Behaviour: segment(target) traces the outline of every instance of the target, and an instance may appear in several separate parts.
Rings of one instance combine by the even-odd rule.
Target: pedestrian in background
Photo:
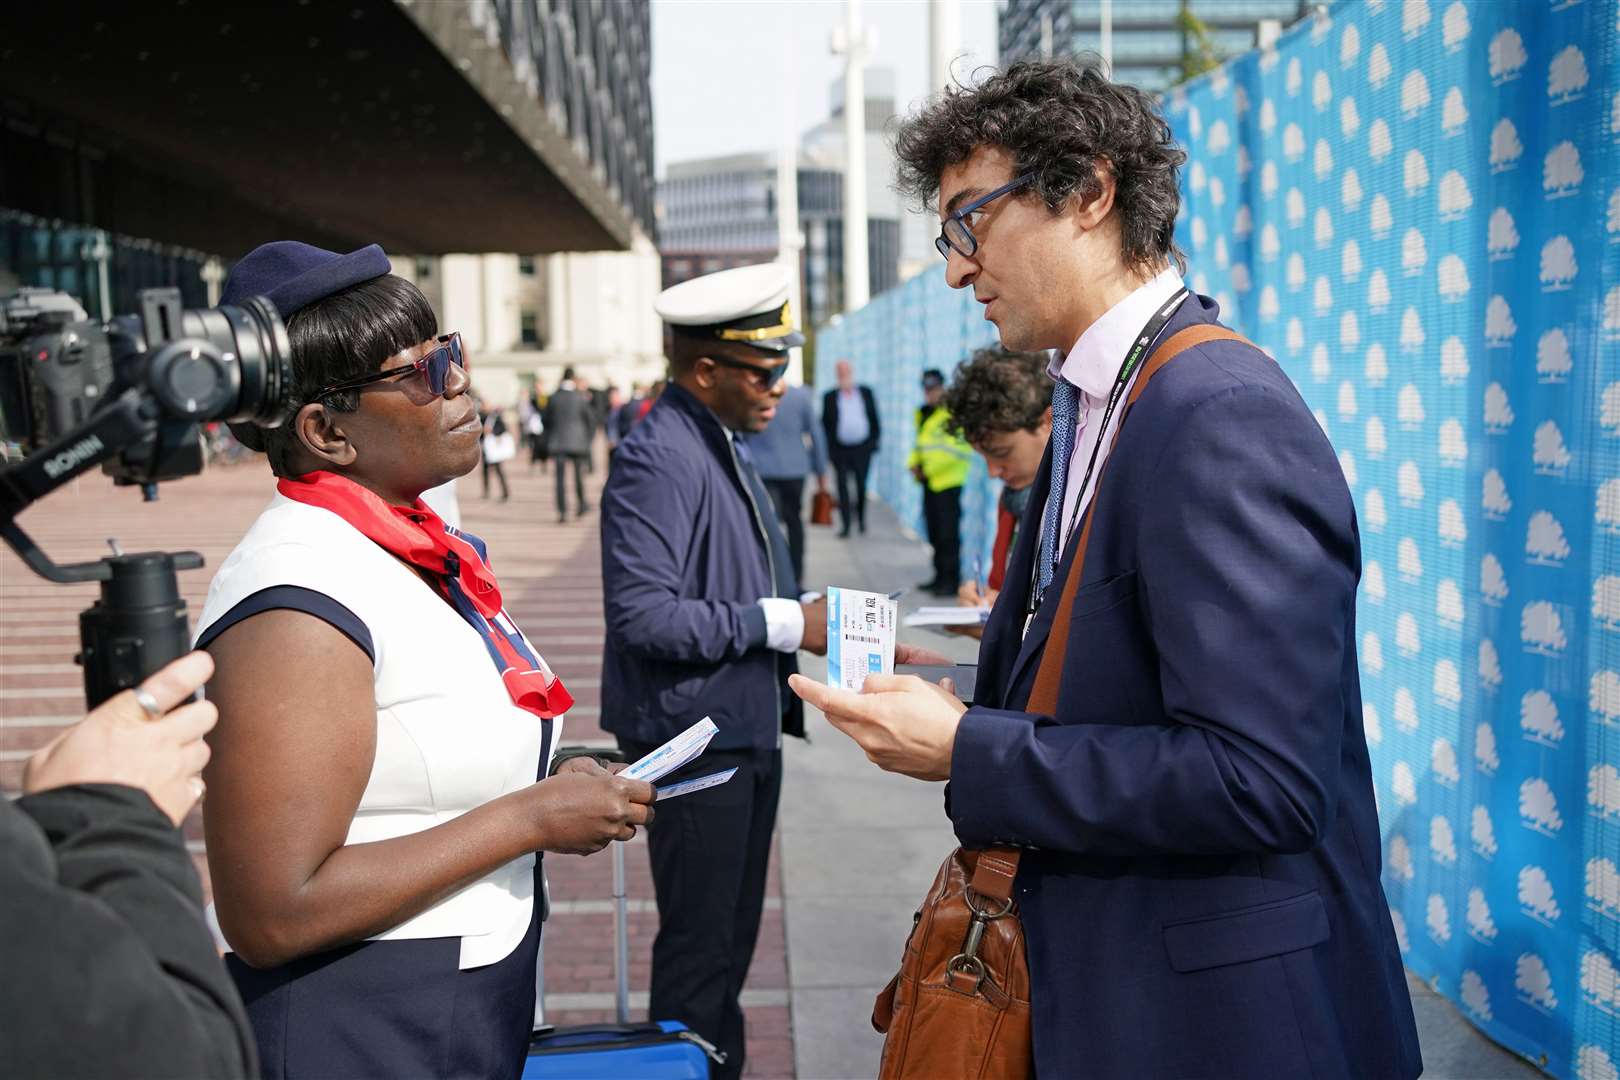
[[[806,476],[815,475],[819,490],[826,490],[828,462],[823,432],[814,415],[812,392],[803,385],[788,388],[777,405],[776,413],[763,432],[739,436],[747,446],[786,532],[795,578],[802,581],[805,540],[803,497]]]
[[[609,410],[609,390],[605,387],[590,387],[584,389],[589,407],[590,430],[589,445],[594,448],[597,431],[605,425],[605,420]],[[588,451],[584,460],[585,472],[589,475],[594,475],[594,451]]]
[[[826,601],[801,602],[785,539],[741,434],[762,431],[781,399],[789,349],[803,342],[788,313],[789,271],[776,263],[729,270],[684,282],[660,294],[656,310],[673,329],[672,378],[657,405],[623,442],[604,491],[601,542],[606,628],[602,681],[602,722],[634,760],[708,715],[719,729],[701,759],[665,778],[670,782],[734,767],[739,771],[726,783],[663,802],[647,838],[660,922],[652,956],[650,1017],[681,1020],[727,1053],[712,1075],[729,1080],[744,1072],[746,1039],[739,997],[751,962],[763,911],[767,868],[782,775],[782,734],[804,735],[803,712],[784,682],[797,668],[797,651],[826,652]]]
[[[540,377],[537,371],[530,395],[530,399],[536,421],[527,429],[538,428],[537,434],[532,435],[531,450],[531,473],[537,463],[542,474],[547,471],[549,463],[548,435],[545,429],[545,412],[550,398],[544,391]]]
[[[952,432],[949,410],[943,405],[944,377],[938,369],[929,369],[921,376],[925,402],[916,412],[916,442],[908,461],[908,468],[923,488],[924,519],[929,541],[933,549],[934,577],[920,587],[937,596],[956,596],[960,582],[960,534],[961,492],[971,470],[972,450],[962,438]]]
[[[852,519],[862,533],[866,533],[866,486],[872,458],[879,445],[881,426],[873,392],[869,386],[856,384],[852,363],[846,359],[840,359],[835,366],[837,387],[823,396],[822,422],[830,459],[835,471],[841,521],[840,537],[850,536]]]
[[[584,468],[591,451],[595,420],[590,398],[578,386],[575,380],[575,369],[571,366],[564,369],[562,381],[547,403],[544,419],[550,456],[556,460],[556,501],[559,524],[568,520],[566,476],[572,467],[575,497],[576,516],[582,516],[589,510],[584,491]]]
[[[520,405],[519,419],[525,446],[529,452],[529,465],[531,474],[541,462],[541,453],[544,430],[543,410],[538,403],[536,390],[532,388],[524,396]]]
[[[488,500],[490,493],[490,477],[492,473],[498,481],[501,490],[500,501],[507,501],[510,495],[508,483],[504,473],[504,463],[516,455],[515,440],[506,423],[503,408],[489,407],[482,399],[478,399],[483,429],[481,444],[482,454],[482,497]]]
[[[634,382],[631,388],[630,397],[617,412],[611,422],[617,431],[617,443],[622,443],[635,423],[641,419],[644,405],[647,399],[645,388],[640,382]]]
[[[608,450],[608,459],[610,468],[616,450],[623,437],[619,429],[618,420],[625,407],[625,401],[622,392],[614,386],[609,388],[606,400],[606,410],[602,420],[602,427]]]
[[[668,380],[660,378],[653,383],[647,395],[640,404],[633,422],[638,422],[646,417],[662,395],[668,384]]]
[[[960,586],[957,599],[964,607],[992,607],[1003,586],[1007,563],[1016,541],[1018,523],[1029,501],[1032,486],[1043,460],[1051,430],[1052,379],[1047,372],[1049,357],[1046,352],[1020,352],[993,347],[982,349],[957,367],[940,403],[950,416],[950,430],[965,439],[986,462],[989,475],[1003,483],[998,505],[997,526],[987,580],[981,582],[977,575]],[[971,637],[981,637],[982,625],[948,628]]]

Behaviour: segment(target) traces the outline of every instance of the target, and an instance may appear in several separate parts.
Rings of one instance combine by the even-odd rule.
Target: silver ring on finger
[[[136,702],[147,715],[148,720],[156,720],[164,716],[164,710],[153,694],[143,686],[139,686],[133,689],[133,695]]]

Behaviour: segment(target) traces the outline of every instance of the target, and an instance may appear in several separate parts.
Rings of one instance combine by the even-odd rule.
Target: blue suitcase
[[[617,1023],[564,1026],[541,1024],[534,1029],[522,1080],[709,1080],[711,1062],[723,1065],[726,1055],[678,1021],[629,1023],[627,908],[623,843],[611,843],[615,910],[615,958]],[[600,758],[618,758],[614,751],[571,749],[558,750],[557,761],[586,751]],[[538,1001],[544,1000],[543,934],[542,951],[537,974]]]
[[[531,1080],[709,1080],[709,1062],[723,1063],[724,1055],[676,1020],[647,1023],[584,1025],[557,1028],[547,1025],[535,1031],[522,1077]]]

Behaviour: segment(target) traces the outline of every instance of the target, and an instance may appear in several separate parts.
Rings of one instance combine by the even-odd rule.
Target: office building
[[[1304,0],[1111,0],[1112,77],[1150,91],[1160,91],[1180,80],[1182,59],[1198,46],[1183,23],[1182,12],[1188,13],[1208,30],[1209,43],[1221,59],[1255,48],[1261,23],[1271,21],[1288,26],[1316,6]],[[1007,0],[998,17],[999,48],[1002,62],[1084,52],[1101,53],[1105,0]]]
[[[670,164],[659,184],[660,219],[659,236],[665,286],[728,267],[775,260],[778,254],[777,155],[760,152]],[[799,224],[803,239],[800,270],[805,325],[815,328],[843,310],[843,174],[846,157],[843,121],[843,87],[840,79],[829,88],[830,115],[804,133],[798,146],[797,195]],[[883,133],[895,114],[892,70],[875,68],[866,72],[867,233],[870,293],[877,295],[923,264],[932,245],[917,214],[908,213],[893,190],[894,160]]]

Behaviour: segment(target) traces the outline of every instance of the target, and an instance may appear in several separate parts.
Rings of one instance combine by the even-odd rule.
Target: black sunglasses
[[[749,373],[756,387],[762,391],[767,391],[774,387],[785,375],[789,366],[789,361],[785,360],[779,364],[766,368],[743,361],[721,356],[707,357],[715,364]]]
[[[446,389],[451,365],[465,369],[464,353],[459,332],[437,337],[437,346],[412,363],[326,386],[315,394],[311,400],[318,400],[334,393],[417,372],[422,373],[429,389],[435,397],[444,395]]]
[[[1026,185],[1034,179],[1036,174],[1032,172],[1023,175],[951,213],[944,221],[935,243],[940,254],[948,260],[953,250],[966,257],[971,257],[976,253],[978,242],[964,219],[992,201]]]

